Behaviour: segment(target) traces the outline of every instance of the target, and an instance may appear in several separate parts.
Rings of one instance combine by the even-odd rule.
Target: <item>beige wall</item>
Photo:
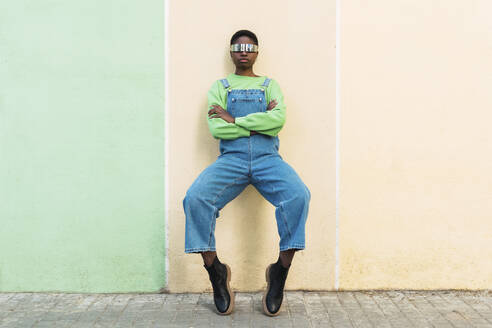
[[[430,289],[453,288],[478,289],[492,287],[492,134],[489,124],[492,120],[492,2],[485,0],[466,1],[404,0],[341,1],[340,104],[339,289]],[[287,289],[335,289],[336,178],[335,49],[335,1],[249,1],[245,3],[226,1],[170,1],[169,46],[170,55],[169,144],[169,265],[168,288],[171,292],[211,290],[200,256],[184,254],[184,217],[181,202],[188,187],[202,170],[214,161],[218,153],[218,142],[210,136],[205,119],[207,91],[213,81],[233,70],[226,50],[231,33],[243,27],[255,31],[260,38],[260,53],[255,72],[276,78],[285,93],[288,110],[287,123],[280,135],[282,156],[295,168],[311,190],[313,196],[307,227],[307,249],[296,255],[287,283]],[[223,210],[217,222],[216,234],[218,253],[232,268],[232,285],[235,290],[258,290],[265,286],[264,268],[277,257],[278,241],[273,207],[251,187]],[[298,48],[282,48],[287,43],[296,44]]]
[[[490,126],[492,119],[492,1],[379,0],[375,1],[341,1],[341,71],[340,182],[340,285],[341,289],[396,288],[433,289],[462,288],[467,289],[492,288],[492,132]]]
[[[185,219],[181,202],[187,189],[202,170],[217,158],[219,142],[211,137],[206,122],[206,93],[213,82],[231,72],[233,68],[227,49],[231,35],[238,30],[244,28],[254,31],[259,38],[260,51],[255,70],[257,74],[266,75],[277,80],[282,88],[287,106],[287,122],[280,134],[280,153],[287,162],[293,166],[310,189],[313,195],[306,230],[306,250],[297,253],[287,284],[288,289],[331,289],[334,283],[335,205],[335,1],[252,1],[171,1],[169,17],[170,120],[169,179],[169,264],[168,289],[173,292],[188,291],[201,291],[211,288],[200,255],[184,254],[184,235]],[[251,185],[241,195],[222,210],[216,228],[217,254],[232,267],[232,287],[237,290],[257,290],[265,286],[264,271],[267,265],[277,259],[279,241],[273,208]]]

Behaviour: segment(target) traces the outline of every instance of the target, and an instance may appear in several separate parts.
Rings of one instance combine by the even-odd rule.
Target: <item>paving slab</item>
[[[289,291],[285,293],[280,315],[268,318],[263,312],[262,301],[263,293],[235,293],[235,308],[231,315],[225,316],[216,314],[212,293],[164,294],[95,294],[51,293],[0,293],[0,327],[57,327],[77,328],[82,327],[150,327],[154,328],[165,327],[284,327],[300,328],[304,327],[335,328],[402,328],[413,327],[492,328],[492,291],[327,291],[323,292]]]

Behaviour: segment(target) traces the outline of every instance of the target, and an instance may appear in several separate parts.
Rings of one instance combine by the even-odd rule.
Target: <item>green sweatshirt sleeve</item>
[[[276,81],[272,79],[266,91],[267,103],[274,99],[278,102],[277,106],[273,109],[269,111],[249,114],[249,115],[235,119],[235,124],[248,130],[255,131],[272,136],[276,136],[282,128],[285,122],[286,117],[285,116],[286,107],[284,101],[283,95],[281,91],[280,87]]]
[[[213,137],[219,139],[224,139],[229,140],[250,135],[250,131],[233,123],[229,123],[224,120],[220,118],[209,118],[207,113],[207,117],[209,129]],[[226,95],[227,90],[223,87],[220,81],[216,81],[212,86],[209,91],[207,96],[208,98],[208,107],[207,112],[211,107],[213,105],[218,105],[227,110]]]

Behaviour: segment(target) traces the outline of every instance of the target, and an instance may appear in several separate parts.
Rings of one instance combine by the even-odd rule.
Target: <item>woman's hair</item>
[[[254,44],[258,45],[258,40],[255,34],[252,32],[248,30],[240,30],[235,33],[234,34],[231,38],[230,44],[232,45],[238,38],[242,36],[246,36],[252,39],[254,43]]]

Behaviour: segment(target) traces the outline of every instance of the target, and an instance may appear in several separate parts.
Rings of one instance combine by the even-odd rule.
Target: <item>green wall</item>
[[[126,292],[135,291],[157,291],[165,285],[164,150],[164,1],[96,1],[24,0],[0,2],[0,291]]]

